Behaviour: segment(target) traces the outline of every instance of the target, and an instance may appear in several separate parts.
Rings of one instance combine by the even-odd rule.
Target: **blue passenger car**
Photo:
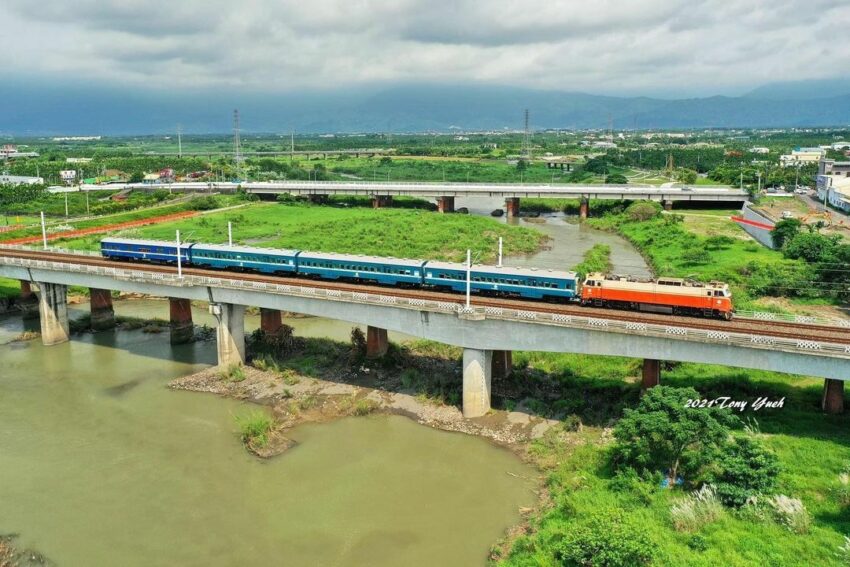
[[[355,279],[393,285],[403,284],[422,285],[422,266],[426,263],[422,260],[414,260],[367,256],[326,253],[316,253],[303,251],[298,254],[298,273],[312,275],[331,280],[342,279]]]
[[[570,299],[576,296],[576,288],[577,276],[575,272],[558,271],[523,268],[472,265],[470,287],[471,291],[481,291],[503,293],[521,297],[538,299],[547,298],[557,298]],[[424,284],[440,288],[446,288],[459,292],[466,292],[466,265],[461,263],[436,262],[428,261],[424,267]]]
[[[177,264],[177,245],[175,241],[142,240],[113,238],[103,238],[101,242],[101,254],[107,258],[122,260],[135,260],[174,264]],[[182,264],[189,264],[190,252],[193,245],[186,243],[181,243],[180,248],[181,260]]]
[[[192,247],[191,256],[191,263],[197,266],[224,269],[247,269],[267,273],[295,273],[297,269],[297,250],[288,250],[239,246],[197,244]]]

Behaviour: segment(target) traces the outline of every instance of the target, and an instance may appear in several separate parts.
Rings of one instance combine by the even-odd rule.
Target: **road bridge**
[[[520,211],[520,198],[568,198],[580,200],[581,217],[586,217],[589,211],[589,200],[645,200],[661,202],[668,210],[676,201],[701,202],[742,202],[748,199],[748,193],[740,189],[716,186],[692,186],[669,187],[627,185],[577,184],[535,184],[473,183],[338,181],[304,181],[292,180],[263,182],[181,182],[166,184],[152,184],[132,183],[101,185],[80,185],[80,191],[150,190],[165,189],[184,192],[235,192],[238,188],[252,194],[275,196],[281,194],[305,196],[319,202],[331,195],[365,196],[371,198],[375,207],[390,205],[393,196],[403,196],[436,199],[440,212],[453,212],[455,198],[474,197],[492,197],[504,199],[507,216],[517,216]]]
[[[347,321],[368,326],[368,356],[381,356],[386,350],[387,330],[463,347],[463,412],[468,417],[482,416],[490,409],[490,391],[493,372],[505,372],[512,350],[559,352],[644,358],[643,387],[658,385],[661,360],[718,364],[825,378],[824,409],[830,412],[843,412],[843,382],[850,377],[850,325],[830,327],[800,323],[737,321],[728,322],[627,312],[474,296],[471,308],[464,307],[462,295],[416,290],[187,268],[181,278],[173,267],[109,261],[95,254],[27,250],[19,247],[0,247],[0,277],[19,279],[27,291],[34,282],[37,291],[43,343],[54,344],[69,340],[66,295],[68,286],[81,286],[96,290],[115,290],[171,298],[172,341],[187,340],[186,330],[191,328],[190,300],[208,302],[217,321],[218,363],[224,365],[245,362],[244,313],[246,306],[261,307],[263,327],[280,325],[280,310]],[[109,321],[112,308],[108,293],[93,292],[92,310],[98,309],[98,327],[103,328]]]

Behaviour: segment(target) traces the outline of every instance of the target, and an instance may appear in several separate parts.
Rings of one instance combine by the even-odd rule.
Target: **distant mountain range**
[[[232,108],[239,108],[244,132],[402,132],[521,129],[523,109],[529,108],[532,128],[607,128],[611,120],[615,129],[658,129],[835,126],[850,126],[850,80],[786,83],[764,86],[738,97],[719,96],[671,100],[647,97],[621,97],[483,85],[405,85],[371,89],[345,89],[279,94],[246,94],[236,91],[200,91],[189,93],[171,93],[167,89],[143,91],[93,85],[65,85],[4,81],[0,86],[0,134],[27,135],[86,134],[119,135],[171,133],[179,122],[186,133],[219,133],[231,131]]]

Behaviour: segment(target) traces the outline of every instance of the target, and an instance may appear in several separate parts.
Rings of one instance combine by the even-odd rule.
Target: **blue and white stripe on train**
[[[330,280],[348,280],[399,286],[426,288],[466,292],[466,265],[461,263],[403,259],[383,257],[237,246],[181,243],[180,248],[181,264],[213,269],[250,271],[269,274],[294,275]],[[497,293],[533,299],[575,299],[578,294],[577,276],[576,272],[481,265],[473,265],[470,272],[470,289],[474,292]],[[106,238],[101,241],[101,252],[104,257],[116,260],[128,260],[170,264],[177,264],[177,242],[112,238]]]

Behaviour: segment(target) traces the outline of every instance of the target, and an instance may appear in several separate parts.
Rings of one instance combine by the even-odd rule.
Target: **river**
[[[233,415],[249,409],[240,403],[208,395],[167,390],[167,381],[216,363],[214,341],[171,347],[166,334],[125,331],[77,335],[69,343],[44,348],[38,340],[11,342],[24,330],[38,330],[38,322],[7,315],[0,323],[0,533],[20,533],[19,544],[35,548],[59,565],[223,565],[246,564],[324,565],[484,565],[488,548],[519,518],[518,508],[534,504],[535,471],[521,463],[514,455],[479,438],[431,430],[399,416],[373,416],[299,427],[290,433],[297,447],[267,462],[248,455],[237,438]],[[549,248],[527,257],[507,258],[505,264],[569,270],[594,243],[610,244],[615,272],[649,275],[642,257],[624,239],[580,225],[559,214],[511,221],[545,232],[551,239]],[[352,324],[318,318],[289,318],[296,334],[348,341]],[[168,303],[160,300],[115,301],[116,313],[127,316],[168,318]],[[193,308],[195,324],[215,325],[213,318],[202,308]],[[476,214],[486,215],[499,204],[461,204]],[[88,313],[87,302],[70,306],[71,318]],[[259,317],[247,315],[246,330],[258,328]],[[391,340],[402,341],[411,337],[391,333]]]
[[[19,532],[21,545],[33,547],[61,566],[116,565],[222,565],[251,564],[326,565],[484,565],[488,548],[519,518],[518,508],[532,504],[535,472],[510,453],[478,438],[433,430],[399,416],[371,416],[297,428],[291,436],[300,444],[283,455],[263,462],[245,452],[236,435],[233,415],[249,409],[240,403],[208,395],[167,390],[166,381],[215,363],[215,342],[170,347],[167,334],[123,331],[78,335],[69,343],[44,348],[38,340],[0,345],[0,533]],[[0,318],[0,328],[9,336],[21,325],[20,318]],[[133,302],[115,302],[120,314],[125,304],[139,310]],[[164,315],[167,303],[155,303]]]

